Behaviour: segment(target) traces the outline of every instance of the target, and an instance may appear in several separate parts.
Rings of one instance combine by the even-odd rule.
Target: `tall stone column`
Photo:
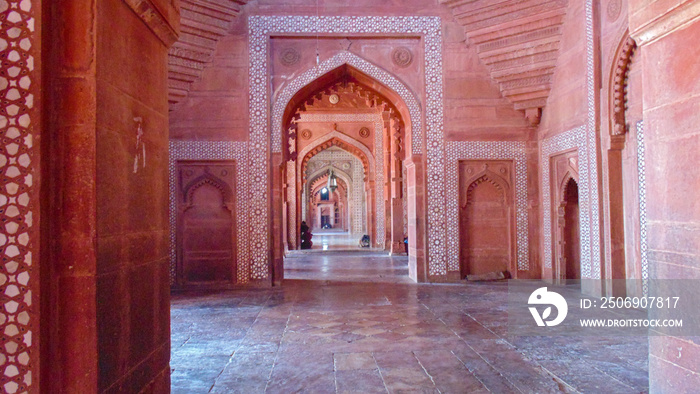
[[[42,134],[47,155],[44,160],[43,192],[48,195],[42,220],[42,230],[51,236],[45,238],[42,249],[42,345],[41,392],[98,392],[98,382],[97,277],[96,213],[97,207],[96,166],[97,137],[96,88],[96,0],[69,0],[60,2],[45,2],[44,29],[46,33],[44,63],[45,126]]]
[[[375,246],[376,242],[376,230],[375,199],[376,199],[374,186],[376,182],[372,180],[365,183],[366,208],[367,216],[366,224],[367,226],[367,233],[370,237],[370,246]]]
[[[389,136],[391,152],[389,161],[390,167],[390,184],[389,193],[391,201],[390,210],[391,238],[390,251],[392,255],[405,253],[405,249],[403,241],[404,236],[403,215],[402,156],[403,156],[402,145],[402,127],[397,117],[390,118]]]
[[[42,320],[41,392],[168,392],[170,384],[170,286],[168,154],[168,49],[177,39],[180,18],[177,3],[146,0],[66,0],[45,2],[43,7],[45,39],[42,68],[45,76],[42,102],[46,103],[42,140],[47,159],[42,168],[42,192],[45,196],[41,221],[44,243],[41,260],[44,295],[41,306]]]

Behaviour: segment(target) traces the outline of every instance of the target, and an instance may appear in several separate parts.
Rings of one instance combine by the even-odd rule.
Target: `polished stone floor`
[[[343,250],[356,250],[361,249],[359,242],[361,235],[351,235],[350,233],[331,229],[332,230],[314,230],[312,240],[313,244],[312,249],[314,251]]]
[[[212,294],[187,294],[174,296],[172,303],[172,392],[177,393],[280,393],[303,392],[323,393],[344,392],[545,393],[549,392],[636,393],[647,391],[647,339],[643,337],[596,338],[592,337],[508,337],[506,327],[506,283],[481,283],[438,285],[414,284],[407,277],[407,260],[364,251],[298,253],[285,260],[285,284],[282,288],[230,291]]]

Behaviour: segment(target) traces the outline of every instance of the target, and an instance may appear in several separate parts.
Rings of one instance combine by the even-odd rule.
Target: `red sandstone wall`
[[[445,139],[452,141],[462,141],[527,140],[532,137],[531,129],[526,122],[523,112],[514,110],[512,104],[502,96],[497,85],[481,62],[474,48],[467,41],[462,27],[451,18],[445,18],[444,33],[444,59],[443,70],[445,78],[444,103],[445,107]]]
[[[246,18],[250,15],[262,14],[351,15],[440,15],[444,20],[443,37],[444,68],[445,138],[450,141],[534,141],[534,128],[529,127],[522,112],[514,110],[512,104],[500,94],[499,88],[480,61],[474,47],[466,41],[462,26],[455,21],[449,8],[441,5],[426,7],[425,1],[417,0],[378,3],[374,1],[347,2],[338,0],[319,2],[318,10],[313,0],[261,0],[247,5],[235,21],[230,33],[219,42],[212,63],[206,66],[201,80],[194,83],[186,99],[173,108],[170,118],[170,138],[182,140],[243,141],[248,140],[248,108],[247,83],[248,71]],[[397,76],[421,101],[424,94],[423,55],[416,39],[406,38],[365,39],[351,38],[348,42],[341,37],[332,38],[322,36],[318,38],[275,37],[271,41],[271,88],[275,94],[301,73],[316,65],[316,46],[322,61],[346,48]],[[537,277],[539,273],[539,239],[537,229],[539,186],[538,177],[530,176],[528,182],[528,194],[530,210],[530,272],[520,272],[521,277]],[[398,67],[391,61],[391,52],[397,45],[415,49],[413,63],[407,68]],[[300,54],[298,62],[290,66],[281,63],[281,51],[288,47],[294,47]],[[537,145],[533,143],[528,148],[529,173],[535,173],[537,166]]]
[[[168,186],[168,123],[166,47],[122,0],[98,1],[97,12],[97,292],[97,311],[100,391],[137,392],[150,385],[150,390],[165,392],[169,387],[169,317]],[[147,163],[134,173],[134,158],[136,153],[137,124],[134,117],[142,118]]]
[[[421,15],[438,13],[444,18],[445,132],[446,140],[526,140],[530,137],[524,115],[503,98],[473,49],[466,42],[462,27],[453,20],[451,12],[444,6],[426,7],[424,1],[416,0],[394,4],[378,5],[371,1],[349,2],[339,1],[319,1],[319,14],[362,15]],[[212,63],[205,68],[202,79],[194,83],[187,99],[177,106],[170,116],[170,138],[188,140],[247,140],[248,108],[247,85],[248,69],[246,17],[251,14],[316,14],[315,2],[308,1],[278,1],[265,0],[246,5],[243,13],[236,20],[231,33],[219,42]],[[404,70],[391,63],[391,51],[395,46],[419,47],[410,39],[395,38],[383,40],[351,39],[350,51],[376,64],[397,76],[419,97],[423,94],[422,54],[416,51],[412,65]],[[274,60],[279,58],[279,49],[288,46],[297,47],[301,56],[299,62],[290,68],[272,60],[272,90],[277,93],[282,85],[316,64],[316,40],[312,38],[288,39],[273,39],[271,51]],[[321,61],[342,50],[340,39],[326,39],[321,37],[318,44]]]
[[[167,392],[169,388],[169,296],[167,207],[168,203],[167,163],[168,156],[167,47],[174,38],[174,31],[163,24],[146,25],[127,3],[121,0],[67,0],[44,3],[46,52],[43,57],[45,74],[44,97],[46,118],[42,133],[43,173],[42,229],[41,390],[48,392]],[[137,131],[136,117],[142,118],[147,165],[134,172]],[[177,18],[177,9],[167,7],[162,14]],[[159,6],[172,7],[172,2],[158,1]],[[140,3],[139,13],[152,3]]]
[[[225,141],[246,141],[248,137],[248,55],[246,29],[246,14],[242,13],[237,19],[233,30],[230,35],[223,37],[219,42],[212,61],[203,72],[201,80],[194,82],[187,98],[170,113],[170,139]]]
[[[552,86],[546,106],[543,110],[541,122],[537,129],[537,137],[540,141],[568,131],[572,129],[586,124],[588,112],[587,99],[586,37],[585,14],[585,1],[569,1],[563,23],[563,31],[560,43],[559,55],[554,73]],[[537,157],[530,156],[540,164],[537,168],[532,168],[530,173],[537,174],[536,187],[541,188],[542,171],[543,165],[540,160],[538,151]],[[536,233],[538,242],[543,243],[543,224],[540,220],[536,228],[531,228],[531,234]],[[539,207],[537,219],[543,216],[542,210],[551,209],[550,205],[545,207],[539,199],[532,201]],[[550,278],[553,270],[545,268],[541,264],[542,276]],[[545,252],[539,243],[536,248],[541,256],[545,256]]]
[[[569,1],[565,18],[563,24],[563,34],[561,39],[559,56],[553,80],[553,87],[548,98],[547,105],[543,111],[541,123],[538,129],[539,139],[545,139],[585,124],[587,117],[586,62],[586,50],[585,1]]]
[[[697,60],[700,56],[700,22],[697,21],[684,28],[669,29],[670,33],[642,46],[641,56],[644,90],[644,114],[646,145],[646,172],[650,277],[662,279],[700,279],[700,238],[697,233],[700,228],[700,200],[696,197],[700,186],[700,174],[697,170],[697,154],[700,150],[700,134],[698,130],[700,119],[700,64]],[[697,337],[678,338],[670,337],[650,337],[650,392],[693,392],[700,386],[700,342]],[[666,16],[686,20],[692,15],[680,12]],[[634,35],[650,31],[642,28],[640,24],[631,26]],[[652,7],[663,2],[659,1],[648,6]]]

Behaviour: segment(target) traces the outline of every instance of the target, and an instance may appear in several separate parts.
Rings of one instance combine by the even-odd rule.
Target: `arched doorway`
[[[301,196],[301,220],[306,222],[312,230],[317,229],[322,229],[330,224],[329,230],[346,232],[349,236],[361,236],[366,228],[365,217],[362,213],[365,205],[364,194],[364,180],[363,169],[361,161],[350,153],[334,147],[323,151],[312,158],[307,165],[306,180],[302,185]],[[328,205],[332,207],[335,214],[323,224],[318,214],[319,206]],[[329,179],[332,173],[335,178],[336,188],[334,191],[329,185]]]
[[[550,161],[551,191],[552,200],[551,205],[551,230],[553,265],[553,278],[558,282],[581,279],[581,250],[579,204],[578,195],[579,163],[578,150],[572,150],[551,157]]]
[[[347,202],[342,207],[347,210],[347,230],[355,238],[353,244],[358,245],[362,237],[368,235],[372,249],[405,254],[404,240],[407,236],[407,211],[404,160],[406,130],[411,128],[408,110],[398,95],[378,81],[349,65],[345,64],[321,76],[298,90],[288,103],[283,116],[283,150],[284,162],[280,169],[282,173],[279,178],[283,183],[284,237],[284,250],[298,249],[300,241],[298,234],[302,220],[309,219],[309,203],[312,191],[308,182],[318,170],[318,165],[308,166],[315,157],[330,156],[323,164],[329,172],[332,168],[338,175],[346,169]]]
[[[581,278],[580,257],[580,232],[579,199],[578,186],[576,182],[573,178],[569,178],[564,188],[563,199],[560,204],[559,211],[560,217],[559,219],[561,235],[561,242],[562,252],[558,263],[559,277],[565,280],[578,280]]]
[[[376,162],[369,149],[357,141],[340,132],[339,128],[345,129],[346,125],[318,123],[299,123],[307,133],[320,133],[329,128],[333,128],[331,132],[317,139],[315,144],[302,148],[300,158],[295,164],[290,162],[286,168],[296,174],[294,187],[287,186],[287,190],[298,190],[293,197],[288,194],[287,199],[297,201],[296,207],[289,207],[288,214],[290,219],[286,224],[290,236],[288,240],[288,250],[299,248],[300,238],[294,245],[295,221],[290,218],[297,217],[297,226],[304,222],[313,230],[329,230],[335,227],[335,213],[330,227],[321,225],[318,209],[319,205],[336,209],[340,206],[347,207],[352,224],[343,240],[335,237],[345,247],[356,245],[363,235],[368,234],[373,238],[377,233],[377,224],[384,214],[381,196],[380,183],[376,182]],[[325,187],[329,187],[329,177],[332,172],[340,190],[329,190],[329,197],[337,195],[337,203],[319,200],[317,193]],[[331,240],[325,239],[326,248]],[[320,247],[320,243],[315,244]]]

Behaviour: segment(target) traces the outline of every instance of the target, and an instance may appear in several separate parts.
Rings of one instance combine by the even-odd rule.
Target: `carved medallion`
[[[359,135],[363,138],[365,138],[369,137],[370,133],[370,130],[366,127],[362,127],[359,131]]]
[[[337,94],[333,94],[329,96],[329,102],[332,104],[337,104],[339,101],[339,96]]]
[[[608,17],[610,21],[614,21],[620,16],[621,10],[621,0],[610,0],[608,4],[607,11]]]
[[[298,63],[301,57],[301,55],[296,49],[292,48],[286,48],[279,51],[280,61],[283,65],[290,67]]]
[[[303,129],[300,134],[303,139],[308,140],[312,137],[312,132],[308,129]]]
[[[409,48],[403,47],[399,47],[394,49],[392,53],[392,59],[395,64],[400,67],[407,67],[411,64],[413,59],[413,55]]]

